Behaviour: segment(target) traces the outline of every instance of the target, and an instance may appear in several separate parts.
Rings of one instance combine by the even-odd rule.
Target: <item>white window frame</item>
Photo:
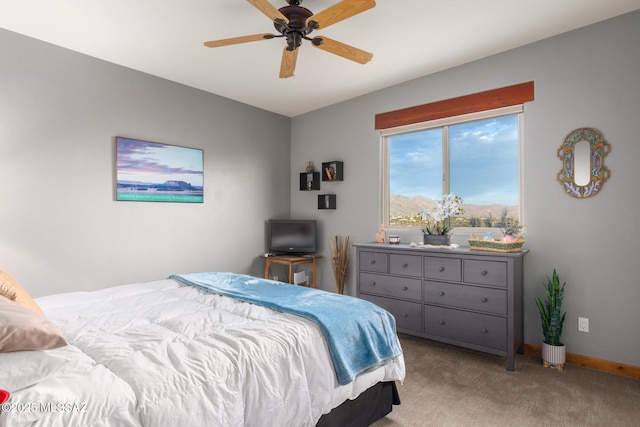
[[[518,118],[518,180],[519,202],[519,219],[521,224],[526,224],[525,216],[524,175],[524,107],[521,103],[517,105],[456,116],[424,122],[417,123],[381,130],[381,180],[380,193],[381,206],[379,223],[384,224],[386,231],[404,231],[417,229],[417,227],[405,226],[390,226],[389,221],[390,214],[389,201],[389,137],[400,134],[437,128],[443,128],[443,141],[449,139],[448,126],[474,121],[509,115],[517,114]],[[499,229],[491,227],[458,227],[453,230],[456,234],[483,234],[489,232],[495,232]],[[447,182],[449,175],[448,149],[449,144],[444,144],[442,164],[443,168],[443,193],[449,186]],[[525,227],[522,232],[524,235]]]

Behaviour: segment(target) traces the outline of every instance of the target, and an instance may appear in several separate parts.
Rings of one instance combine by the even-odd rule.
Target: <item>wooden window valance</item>
[[[380,130],[417,123],[489,110],[521,104],[525,102],[534,100],[534,81],[528,82],[473,94],[406,108],[375,115],[375,129]]]

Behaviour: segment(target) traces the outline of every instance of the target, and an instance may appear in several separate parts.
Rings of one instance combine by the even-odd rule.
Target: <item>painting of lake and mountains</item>
[[[117,191],[117,200],[126,201],[183,202],[192,203],[203,203],[203,150],[164,144],[120,137],[116,137],[116,150],[117,162],[116,169]]]

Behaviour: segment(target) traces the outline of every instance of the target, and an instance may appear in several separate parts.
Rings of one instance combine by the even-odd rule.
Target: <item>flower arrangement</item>
[[[435,208],[422,210],[420,214],[427,224],[422,230],[423,234],[428,235],[448,235],[450,228],[447,220],[452,216],[464,213],[464,209],[461,208],[462,198],[452,193],[443,195],[442,199],[437,201],[437,204]]]
[[[522,228],[522,226],[516,218],[508,217],[505,223],[503,233],[507,235],[517,235],[520,231]]]
[[[516,218],[508,217],[504,223],[504,227],[502,231],[503,232],[503,236],[502,240],[507,242],[514,241],[518,234],[522,230],[522,225]]]

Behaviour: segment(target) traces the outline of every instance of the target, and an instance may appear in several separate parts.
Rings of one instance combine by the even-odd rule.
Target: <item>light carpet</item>
[[[544,368],[539,357],[516,355],[515,373],[505,370],[505,358],[409,336],[400,335],[406,363],[407,373],[404,383],[397,385],[401,401],[388,416],[374,423],[374,427],[436,426],[440,427],[473,426],[533,426],[640,426],[640,380],[594,370],[567,363],[563,372],[550,368]]]

